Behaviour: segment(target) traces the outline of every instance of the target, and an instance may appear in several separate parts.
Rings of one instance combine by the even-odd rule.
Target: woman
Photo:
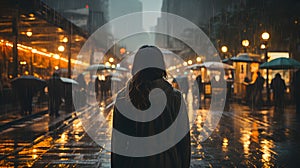
[[[128,103],[132,103],[136,109],[142,110],[146,110],[150,108],[151,104],[148,97],[151,90],[155,88],[159,88],[163,90],[167,99],[166,106],[161,114],[153,120],[145,122],[140,122],[132,120],[124,116],[120,111],[129,109],[118,109],[119,106],[116,106],[113,113],[113,128],[124,134],[134,137],[147,137],[156,135],[161,133],[171,126],[180,114],[182,94],[177,90],[172,88],[172,86],[165,80],[166,76],[165,66],[162,53],[157,47],[151,46],[144,46],[140,48],[135,56],[132,71],[133,78],[128,83],[127,90],[123,89],[118,95],[116,102],[116,104],[120,101],[124,101],[127,96]],[[190,135],[188,130],[178,143],[163,151],[156,154],[138,157],[130,157],[131,152],[126,156],[115,153],[112,152],[111,159],[111,165],[113,168],[128,167],[132,168],[137,167],[150,168],[158,168],[162,167],[166,168],[170,167],[175,168],[184,168],[190,166]],[[113,131],[112,142],[112,150],[121,143],[125,143],[123,141],[115,137]],[[167,138],[160,139],[161,141],[156,143],[164,143],[169,140]],[[185,120],[184,127],[189,128],[188,120]],[[187,119],[187,115],[185,112],[186,117]]]

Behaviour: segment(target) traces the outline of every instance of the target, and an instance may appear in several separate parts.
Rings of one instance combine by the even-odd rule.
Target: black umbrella
[[[12,85],[14,88],[23,89],[30,89],[28,88],[35,90],[33,91],[37,91],[43,89],[46,85],[47,84],[45,80],[29,75],[27,76],[22,76],[15,78],[11,81]]]

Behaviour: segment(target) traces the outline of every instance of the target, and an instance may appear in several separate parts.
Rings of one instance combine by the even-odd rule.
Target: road
[[[191,167],[289,167],[294,166],[299,163],[300,149],[299,116],[296,115],[294,106],[288,106],[284,109],[279,111],[274,109],[273,107],[255,111],[246,106],[235,103],[231,103],[229,107],[223,114],[218,126],[209,138],[203,142],[199,141],[200,132],[203,131],[203,123],[209,111],[207,107],[206,108],[197,110],[197,117],[191,129],[192,145],[192,154]],[[58,119],[49,117],[48,114],[16,124],[0,132],[0,163],[1,167],[110,167],[110,153],[92,140],[85,131],[77,115],[84,115],[84,113],[91,109],[87,108],[82,113],[65,113]],[[107,119],[111,121],[111,116],[112,108],[107,108]]]

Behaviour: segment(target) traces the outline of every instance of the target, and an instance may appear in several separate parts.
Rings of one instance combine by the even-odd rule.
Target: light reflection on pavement
[[[201,131],[208,112],[209,105],[203,105],[204,109],[197,110],[197,116],[191,130],[192,146],[192,156],[191,167],[278,167],[288,167],[299,162],[296,157],[300,156],[299,133],[299,123],[293,106],[288,106],[282,111],[275,110],[272,108],[268,108],[258,111],[254,111],[247,107],[233,102],[228,108],[229,110],[224,112],[219,124],[211,136],[205,142],[199,142],[200,131]],[[4,167],[70,167],[110,167],[110,153],[92,140],[84,130],[79,119],[74,117],[63,122],[65,126],[58,130],[49,127],[52,121],[47,114],[33,122],[28,122],[22,125],[12,127],[9,131],[1,132],[0,149],[0,155],[10,154],[0,161],[0,165]],[[98,114],[99,115],[106,113],[106,119],[109,123],[100,127],[98,120],[91,124],[91,129],[97,130],[100,139],[104,141],[110,138],[112,109],[107,112],[103,112]],[[51,134],[47,134],[50,130]]]

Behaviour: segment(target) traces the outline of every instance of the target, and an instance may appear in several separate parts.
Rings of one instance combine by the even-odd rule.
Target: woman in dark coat
[[[171,142],[183,127],[185,130],[189,130],[188,118],[186,111],[180,111],[181,108],[186,109],[185,104],[180,103],[183,98],[181,93],[172,87],[165,79],[166,75],[165,66],[163,60],[163,56],[161,52],[158,48],[151,46],[144,46],[140,48],[135,57],[132,72],[133,76],[126,87],[128,89],[124,89],[118,94],[113,114],[113,128],[112,145],[111,164],[112,168],[120,168],[124,167],[137,168],[163,168],[186,168],[190,166],[190,158],[191,154],[190,143],[190,135],[188,131],[183,134],[183,137],[178,140],[177,143],[164,150],[151,155],[132,156],[133,151],[141,149],[135,149],[134,142],[128,141],[124,142],[124,140],[117,137],[115,133],[117,131],[129,136],[141,138],[154,136],[163,132],[171,126],[179,116],[184,116],[185,119],[182,125],[177,125],[177,129],[173,132],[175,136],[168,137],[164,137],[160,139],[155,139],[152,144],[154,151],[158,144]],[[155,103],[149,101],[149,94],[151,90],[156,88],[159,88],[163,90],[167,98],[166,105],[158,117],[157,117],[152,120],[143,122],[131,120],[123,115],[120,111],[125,110],[131,114],[132,110],[126,109],[119,109],[118,102],[124,101],[126,105],[132,103],[135,108],[144,111],[155,105]],[[114,152],[120,145],[125,150],[125,154]],[[160,65],[159,68],[155,68],[158,66],[150,66],[151,62]],[[147,148],[140,147],[147,153]],[[153,59],[150,62],[146,57]],[[158,96],[154,94],[154,100]],[[140,148],[137,145],[136,148]],[[150,144],[145,144],[146,146]],[[128,148],[133,147],[133,149]]]

